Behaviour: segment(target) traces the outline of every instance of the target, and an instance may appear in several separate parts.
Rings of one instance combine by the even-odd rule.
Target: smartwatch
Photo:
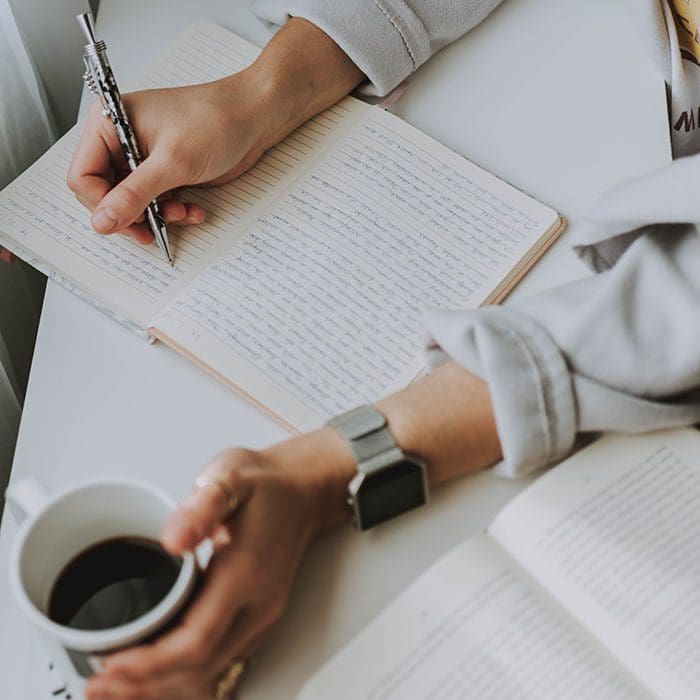
[[[347,502],[351,510],[355,527],[363,531],[427,503],[428,499],[427,469],[424,463],[416,457],[403,452],[389,430],[385,416],[373,406],[365,405],[352,410],[331,420],[328,424],[346,438],[353,452],[357,467],[357,473],[348,486]]]

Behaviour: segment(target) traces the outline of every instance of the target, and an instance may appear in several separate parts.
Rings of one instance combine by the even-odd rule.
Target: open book
[[[558,214],[477,167],[385,111],[349,97],[298,129],[235,182],[218,188],[184,190],[183,197],[207,209],[208,222],[181,230],[169,226],[176,262],[173,270],[164,262],[155,246],[144,248],[120,236],[99,237],[90,228],[89,216],[63,182],[80,133],[75,128],[0,195],[0,243],[122,320],[164,341],[248,396],[293,429],[312,429],[330,416],[404,386],[420,372],[421,316],[426,308],[472,308],[501,300],[562,230],[564,222]],[[161,60],[149,68],[139,87],[163,87],[214,80],[248,66],[259,49],[218,26],[202,22],[184,34]]]
[[[607,436],[536,481],[501,512],[485,534],[464,542],[426,572],[302,689],[299,700],[549,700],[698,699],[700,688],[700,434],[694,430],[678,430],[637,437]]]

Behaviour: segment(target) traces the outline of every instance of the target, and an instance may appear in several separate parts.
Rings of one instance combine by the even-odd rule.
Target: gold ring
[[[216,686],[214,696],[214,700],[225,700],[236,687],[246,667],[246,661],[234,658],[218,678],[216,682]]]
[[[237,508],[239,503],[237,495],[233,489],[220,479],[203,476],[198,476],[195,481],[195,486],[199,489],[203,489],[209,487],[216,487],[226,496],[228,508],[227,515],[229,516],[233,514]]]

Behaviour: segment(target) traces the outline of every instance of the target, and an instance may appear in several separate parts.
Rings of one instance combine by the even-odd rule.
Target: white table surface
[[[613,183],[669,161],[664,88],[635,40],[629,23],[608,0],[507,0],[501,8],[469,36],[438,55],[414,77],[411,88],[393,109],[398,115],[568,216],[571,230],[597,195]],[[165,346],[152,347],[51,283],[47,292],[12,477],[35,474],[52,487],[99,473],[133,474],[152,479],[178,497],[187,492],[196,473],[215,452],[229,445],[261,447],[285,436],[283,429]],[[362,536],[344,528],[328,535],[313,548],[301,569],[288,612],[243,685],[242,699],[292,699],[305,680],[432,562],[463,538],[479,531],[526,482],[506,482],[484,474],[438,490],[428,508]],[[192,20],[205,16],[262,45],[267,31],[249,12],[245,0],[102,0],[99,24],[119,75],[133,74]],[[6,574],[9,550],[17,527],[5,516],[0,535],[0,695],[11,700],[26,698],[26,681],[31,669],[29,630],[10,595]],[[526,293],[586,274],[567,246],[565,235],[515,293]]]

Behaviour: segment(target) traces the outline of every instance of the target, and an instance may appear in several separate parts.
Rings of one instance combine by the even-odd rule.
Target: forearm
[[[278,25],[288,22],[290,17],[303,17],[324,30],[352,59],[368,77],[370,93],[385,95],[437,52],[471,30],[500,4],[501,0],[472,0],[467,3],[457,0],[445,0],[438,2],[431,0],[355,0],[351,2],[327,2],[323,0],[268,0],[263,3],[254,3],[253,10],[263,19]]]
[[[491,465],[502,456],[487,385],[454,362],[449,362],[394,395],[379,401],[376,405],[386,417],[393,436],[404,451],[422,459],[427,465],[429,483],[434,485],[479,471]],[[312,503],[310,510],[319,520],[317,527],[321,530],[349,521],[349,510],[346,503],[348,485],[356,472],[356,465],[348,444],[334,429],[325,427],[313,433],[274,446],[266,451],[271,463],[292,465],[294,469],[304,468],[304,481]]]
[[[317,27],[303,19],[291,18],[271,40],[254,63],[242,73],[225,80],[232,81],[247,80],[251,87],[251,94],[267,104],[267,121],[261,137],[261,150],[265,150],[278,142],[306,121],[334,104],[353,90],[365,76],[336,43]]]
[[[476,312],[446,311],[431,313],[426,322],[435,341],[428,355],[452,358],[423,379],[378,403],[400,447],[426,461],[431,485],[482,469],[502,459],[500,473],[517,477],[562,459],[573,449],[577,433],[607,430],[637,432],[696,423],[700,418],[700,366],[696,358],[700,335],[696,321],[700,286],[697,278],[700,244],[696,230],[660,228],[639,238],[610,271],[567,284],[504,308],[493,307]],[[307,511],[318,515],[320,529],[349,520],[345,499],[356,465],[346,443],[333,429],[324,429],[273,448],[273,464],[288,464],[301,472],[312,501]]]

